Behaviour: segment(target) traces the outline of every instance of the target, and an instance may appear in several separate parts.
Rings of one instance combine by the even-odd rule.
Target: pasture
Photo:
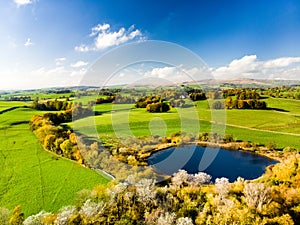
[[[199,132],[223,131],[225,128],[225,133],[232,134],[235,139],[253,142],[260,144],[267,144],[270,142],[274,142],[278,148],[283,148],[289,146],[300,148],[300,131],[300,117],[296,114],[300,112],[300,101],[284,99],[271,99],[266,99],[268,106],[274,109],[262,110],[239,110],[235,109],[229,110],[210,110],[208,101],[199,101],[195,102],[195,108],[185,108],[181,109],[179,114],[175,108],[166,113],[149,113],[142,109],[137,109],[131,104],[121,104],[117,105],[109,104],[101,104],[95,106],[96,115],[94,119],[86,118],[76,121],[75,128],[85,132],[88,136],[93,133],[93,126],[96,127],[99,136],[113,136],[121,134],[128,134],[126,130],[130,130],[129,134],[134,136],[148,136],[151,134],[164,134],[169,135],[174,132],[183,131],[190,133],[195,133],[196,123],[200,123]],[[212,125],[212,120],[220,123]],[[195,116],[194,110],[199,114]]]
[[[77,192],[83,189],[91,189],[99,184],[106,184],[109,180],[109,178],[92,170],[83,167],[69,160],[57,156],[44,150],[33,133],[29,129],[28,122],[33,115],[44,113],[44,112],[33,110],[29,108],[18,108],[0,115],[0,206],[12,209],[17,205],[20,204],[25,215],[28,216],[39,211],[44,210],[52,212],[56,211],[63,206],[73,204]]]
[[[265,98],[270,110],[228,110],[224,111],[210,110],[208,101],[194,101],[195,107],[179,109],[173,108],[168,113],[148,113],[145,109],[135,108],[133,104],[102,104],[94,106],[95,116],[78,120],[68,125],[87,135],[93,135],[96,127],[98,137],[109,138],[132,135],[137,136],[159,135],[165,136],[182,130],[188,134],[194,134],[198,132],[224,132],[228,134],[232,134],[235,139],[254,142],[258,144],[267,144],[273,141],[279,149],[288,146],[292,146],[300,149],[300,122],[300,101],[288,99]],[[73,204],[77,192],[83,189],[90,189],[99,184],[107,184],[109,178],[78,165],[74,162],[57,156],[44,150],[33,133],[29,129],[28,123],[31,117],[45,112],[22,107],[29,104],[30,103],[0,101],[0,112],[16,106],[22,106],[0,114],[0,206],[12,209],[19,203],[26,216],[44,210],[53,212],[65,205]],[[89,97],[82,97],[81,100],[89,99]],[[44,98],[56,97],[48,95]]]

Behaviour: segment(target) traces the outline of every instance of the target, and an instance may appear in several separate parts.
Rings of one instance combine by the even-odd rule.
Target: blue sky
[[[300,65],[300,1],[284,0],[220,1],[175,1],[168,0],[160,1],[145,1],[129,0],[125,1],[103,0],[0,0],[0,74],[1,78],[0,89],[22,89],[55,86],[76,85],[84,75],[91,64],[99,57],[115,47],[128,43],[137,41],[154,40],[173,42],[191,50],[203,59],[216,79],[237,77],[287,79],[299,79]],[[175,71],[159,66],[162,71]],[[188,70],[194,68],[184,68]]]

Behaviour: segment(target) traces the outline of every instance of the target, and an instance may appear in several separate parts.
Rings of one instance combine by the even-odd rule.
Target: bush
[[[152,113],[155,112],[166,112],[170,110],[170,106],[167,103],[163,102],[160,102],[156,103],[152,103],[147,105],[146,109],[147,111]]]
[[[283,150],[283,153],[294,152],[295,152],[299,153],[300,151],[292,147],[288,146],[289,147],[285,147]]]
[[[276,146],[277,145],[273,142],[269,142],[266,146],[267,149],[270,150],[275,150]]]

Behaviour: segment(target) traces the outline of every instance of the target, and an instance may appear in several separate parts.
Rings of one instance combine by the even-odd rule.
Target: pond
[[[175,173],[180,169],[184,169],[191,174],[197,173],[201,171],[211,175],[213,182],[216,178],[227,177],[231,183],[239,177],[242,177],[248,180],[257,178],[263,174],[267,166],[277,163],[278,162],[269,158],[248,152],[231,150],[208,148],[197,146],[184,146],[182,147],[171,148],[154,153],[148,159],[148,164],[154,168],[156,172],[163,174],[171,175]]]

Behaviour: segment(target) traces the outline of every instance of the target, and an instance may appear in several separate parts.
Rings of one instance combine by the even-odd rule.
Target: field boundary
[[[5,109],[1,111],[0,110],[0,114],[1,114],[14,110],[18,108],[21,108],[21,106],[13,106],[15,107],[11,107],[7,109]]]

